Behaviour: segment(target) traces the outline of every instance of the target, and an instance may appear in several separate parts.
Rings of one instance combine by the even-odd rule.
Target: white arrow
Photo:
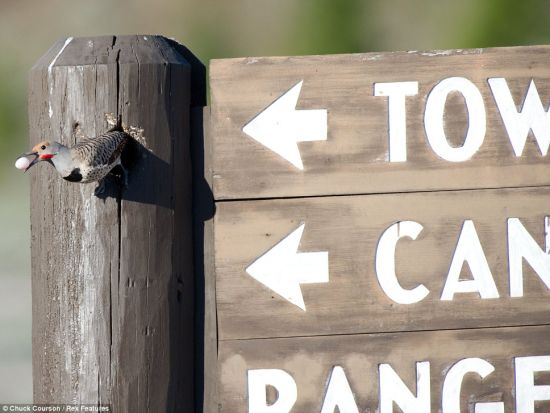
[[[327,113],[326,109],[304,110],[295,110],[303,82],[302,80],[269,106],[243,127],[243,132],[279,155],[301,170],[304,169],[297,142],[327,140]]]
[[[306,312],[305,305],[301,291],[300,284],[313,283],[329,283],[329,267],[328,252],[315,252],[299,253],[298,249],[305,224],[301,225],[263,255],[246,268],[246,272],[255,279]]]

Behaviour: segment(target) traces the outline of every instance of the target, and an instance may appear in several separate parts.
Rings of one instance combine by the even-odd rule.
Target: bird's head
[[[25,157],[34,156],[34,159],[30,163],[25,169],[27,172],[32,166],[41,161],[46,161],[52,163],[53,158],[58,155],[62,147],[61,143],[55,142],[43,141],[34,146],[30,152],[21,155],[21,157]]]

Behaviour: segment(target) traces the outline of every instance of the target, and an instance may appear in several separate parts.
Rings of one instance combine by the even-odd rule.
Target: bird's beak
[[[21,155],[20,157],[26,157],[33,156],[35,157],[31,162],[29,165],[25,170],[25,172],[27,171],[40,160],[37,152],[29,152]]]

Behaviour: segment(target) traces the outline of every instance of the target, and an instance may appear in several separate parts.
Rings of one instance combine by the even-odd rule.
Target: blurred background
[[[535,44],[550,44],[550,2],[543,0],[400,0],[217,0],[148,0],[91,1],[71,0],[0,0],[0,308],[0,402],[30,402],[32,397],[31,348],[31,309],[29,209],[29,177],[14,168],[13,163],[20,153],[27,151],[27,73],[34,63],[57,40],[64,37],[121,34],[160,34],[177,39],[192,51],[206,64],[213,58],[255,56],[346,53],[378,51],[467,48]]]

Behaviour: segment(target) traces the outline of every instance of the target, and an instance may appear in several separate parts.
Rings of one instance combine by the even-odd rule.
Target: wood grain
[[[345,372],[360,412],[378,412],[379,398],[378,364],[389,363],[412,392],[416,393],[415,362],[430,361],[431,399],[431,412],[441,412],[441,396],[443,381],[449,368],[461,359],[472,357],[482,358],[494,366],[495,370],[483,380],[474,373],[465,376],[462,386],[460,412],[472,411],[475,402],[504,401],[506,413],[515,411],[514,398],[514,357],[550,355],[550,326],[539,327],[505,328],[382,334],[254,340],[239,340],[222,342],[220,348],[220,371],[221,413],[248,412],[248,395],[247,370],[252,369],[283,369],[293,377],[297,384],[298,398],[292,412],[320,412],[330,372],[334,366],[342,366]],[[550,402],[537,402],[537,411],[544,412],[550,410]],[[548,383],[538,378],[536,384]]]
[[[105,113],[121,114],[124,123],[144,128],[145,146],[134,143],[122,157],[129,172],[129,186],[122,190],[111,181],[102,200],[94,195],[95,184],[83,185],[64,182],[46,163],[31,169],[31,198],[33,309],[33,357],[34,401],[38,403],[77,403],[110,404],[115,411],[181,411],[193,405],[193,277],[190,155],[189,151],[190,65],[162,37],[148,36],[74,38],[60,54],[64,40],[57,43],[31,70],[29,93],[30,145],[46,139],[73,145],[72,127],[77,122],[85,135],[94,136],[106,130]]]
[[[245,58],[214,60],[210,66],[213,159],[212,178],[215,199],[238,199],[399,192],[427,190],[489,188],[550,184],[550,178],[547,172],[547,156],[542,156],[531,135],[521,158],[515,156],[487,81],[491,77],[505,77],[517,106],[521,107],[530,80],[534,78],[545,109],[550,98],[549,46],[419,52],[401,52],[322,56]],[[441,80],[454,76],[466,77],[476,85],[482,94],[487,115],[487,131],[484,143],[471,160],[458,163],[448,162],[436,155],[427,143],[424,127],[424,110],[428,93]],[[326,109],[328,113],[328,141],[299,143],[305,169],[301,171],[242,132],[241,128],[300,80],[304,81],[296,109]],[[388,163],[388,98],[374,96],[374,82],[419,81],[419,92],[417,96],[407,98],[407,139],[408,161],[403,163]],[[468,119],[462,96],[451,93],[447,102],[445,116],[445,129],[450,145],[460,146],[464,139]]]
[[[550,292],[528,264],[524,262],[525,295],[521,298],[510,298],[509,287],[507,237],[507,218],[518,217],[540,247],[544,248],[544,217],[549,214],[550,187],[534,188],[332,197],[232,202],[218,202],[214,225],[218,326],[219,340],[422,330],[545,324],[548,320]],[[330,283],[306,284],[301,286],[306,308],[305,312],[248,275],[244,269],[298,227],[302,223],[306,223],[298,252],[329,251]],[[499,293],[499,298],[481,300],[478,293],[457,293],[452,301],[440,300],[460,231],[466,218],[473,221]],[[391,224],[405,220],[418,221],[424,228],[417,240],[403,239],[396,246],[396,272],[403,288],[411,289],[422,282],[431,293],[421,302],[414,304],[398,304],[388,298],[379,285],[375,271],[376,246],[381,235]],[[466,264],[462,267],[461,279],[471,279],[470,267]]]

